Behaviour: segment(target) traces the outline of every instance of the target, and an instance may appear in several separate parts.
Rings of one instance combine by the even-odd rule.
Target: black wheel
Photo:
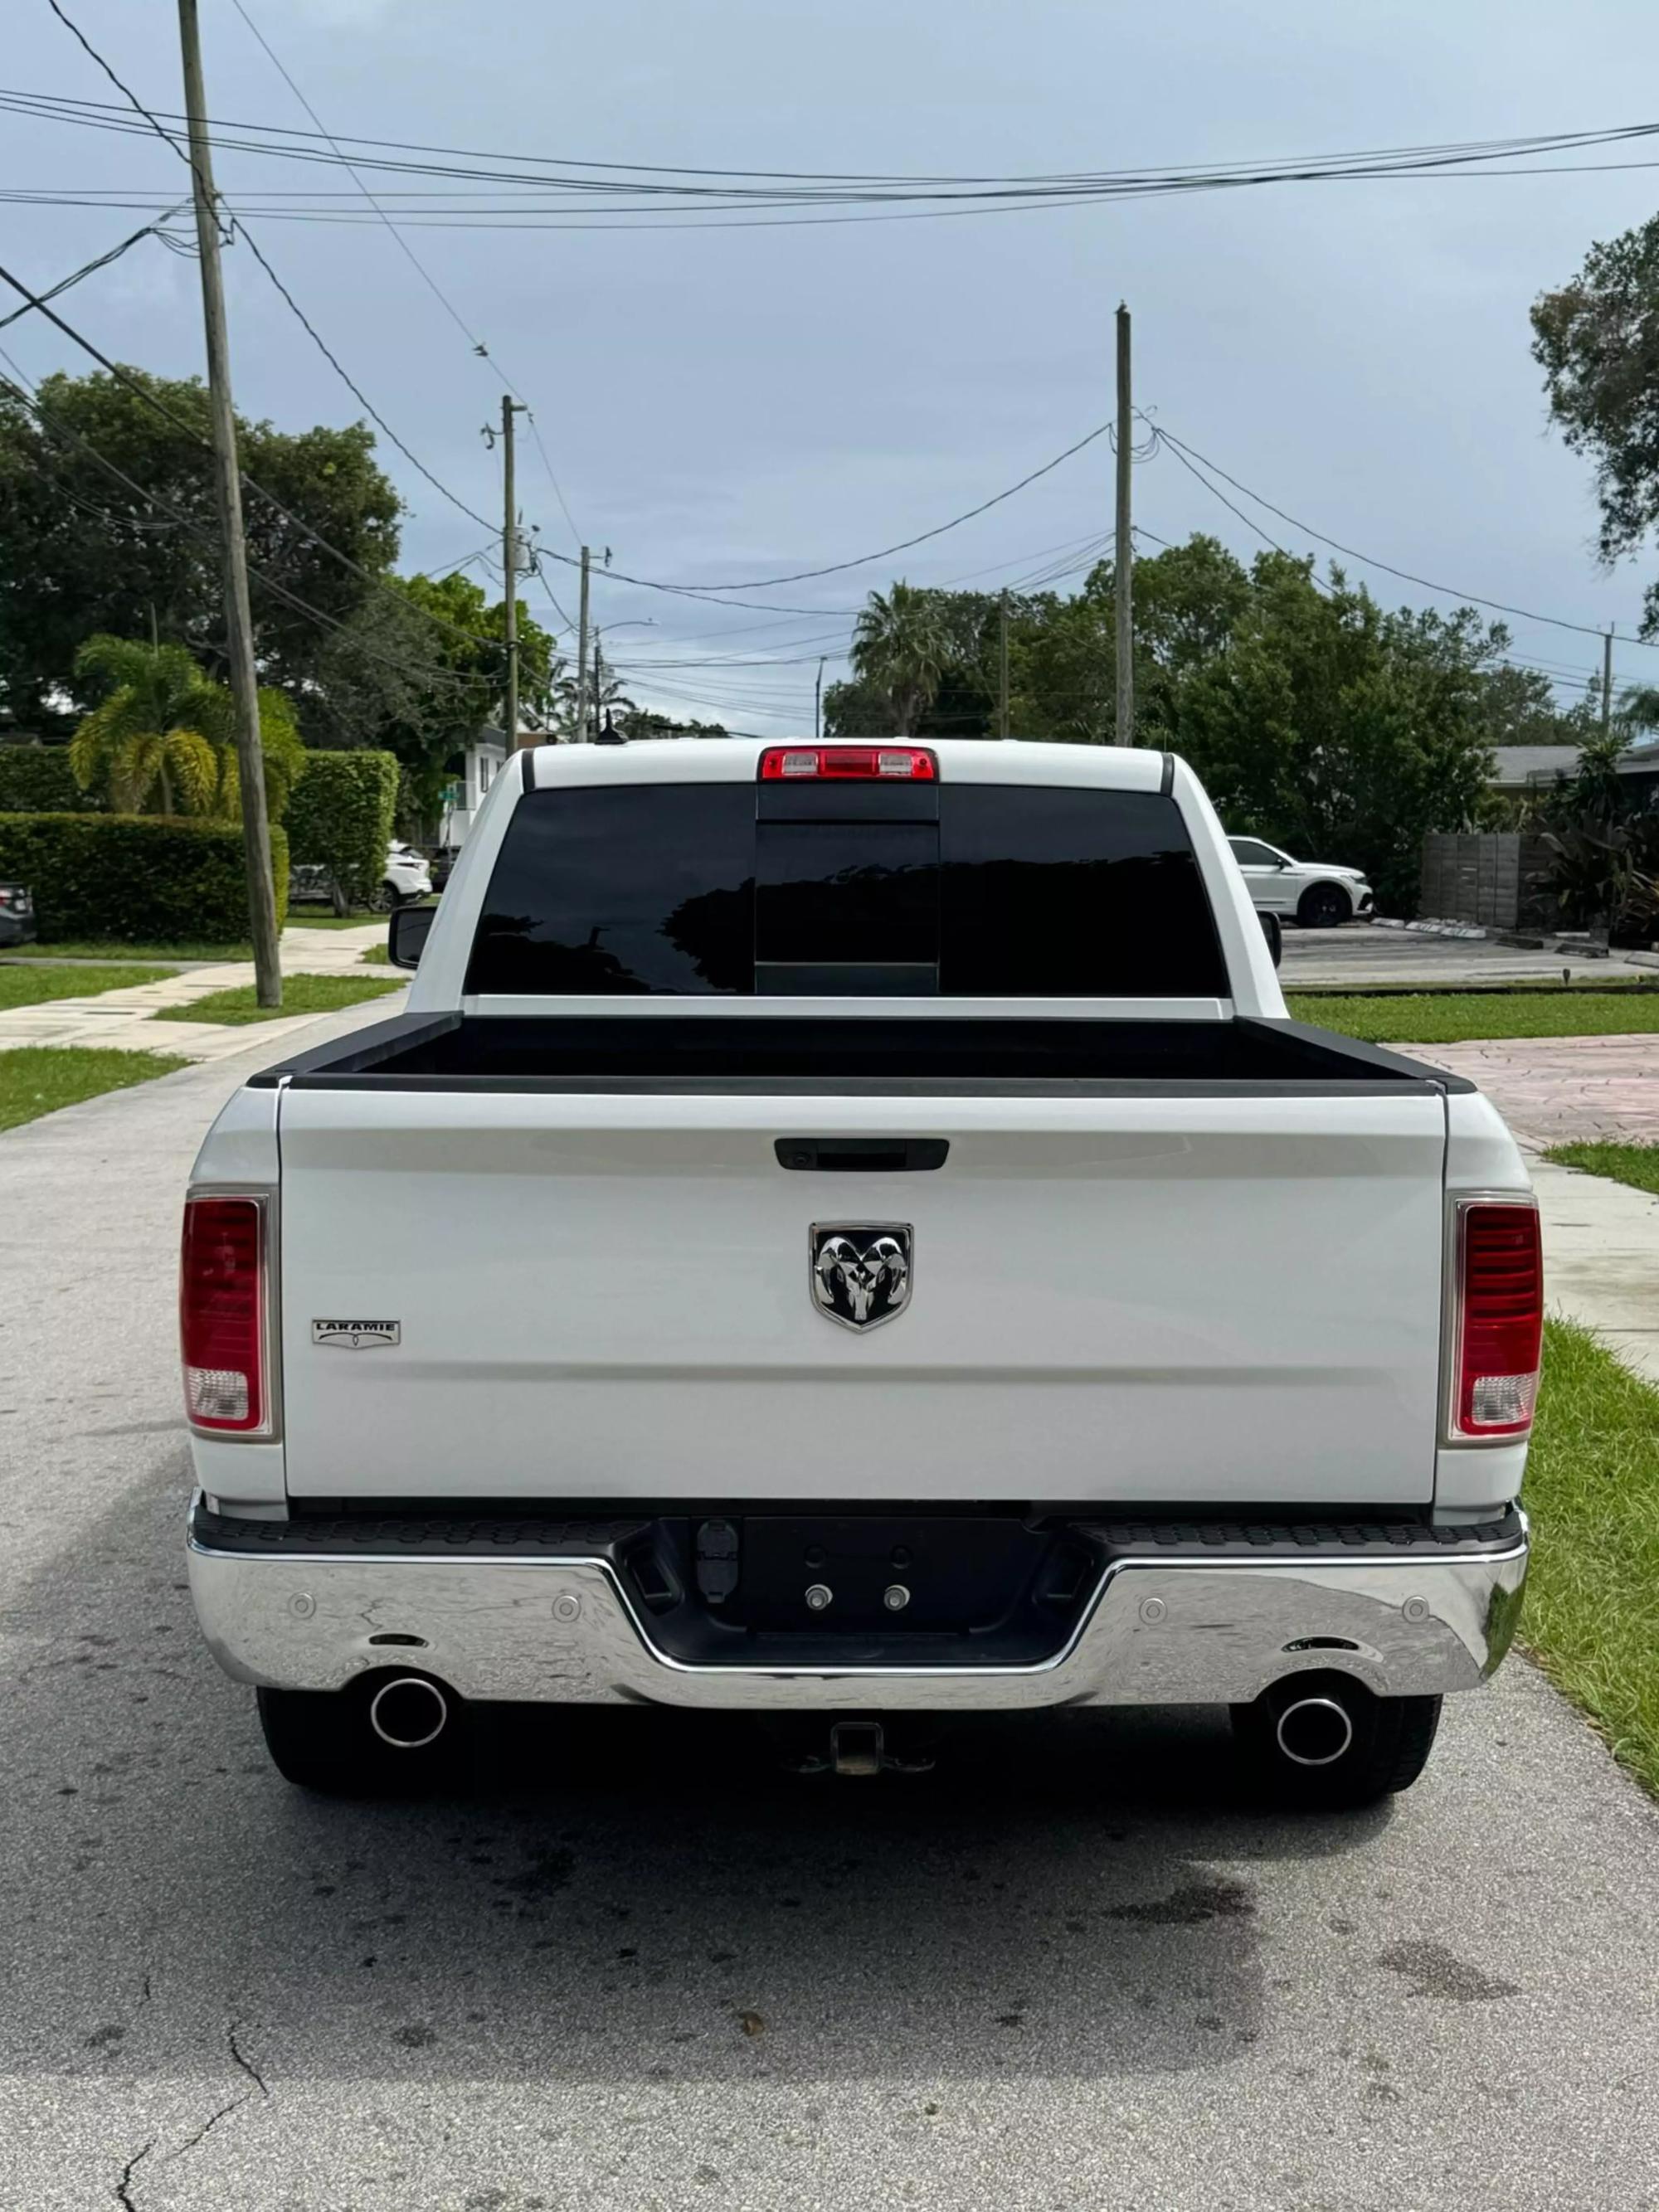
[[[260,1688],[256,1692],[258,1716],[269,1754],[280,1773],[293,1784],[325,1795],[345,1796],[419,1796],[456,1779],[465,1750],[466,1716],[459,1700],[425,1678],[386,1669],[335,1693]]]
[[[1350,1677],[1306,1674],[1279,1685],[1250,1704],[1231,1708],[1236,1740],[1253,1774],[1283,1801],[1314,1809],[1361,1807],[1409,1788],[1422,1773],[1436,1736],[1443,1700],[1438,1697],[1379,1698]]]
[[[397,909],[403,902],[400,895],[393,884],[387,881],[384,881],[373,890],[368,901],[369,909],[375,914],[389,914]]]
[[[1312,928],[1338,927],[1351,918],[1352,908],[1347,895],[1336,885],[1326,884],[1313,886],[1303,895],[1297,908],[1297,921],[1302,927]]]

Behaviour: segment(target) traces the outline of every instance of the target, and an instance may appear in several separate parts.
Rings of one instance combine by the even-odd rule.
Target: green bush
[[[67,746],[0,745],[0,811],[91,811],[101,810],[102,800],[80,789],[70,766]]]
[[[246,940],[250,925],[240,826],[207,820],[121,815],[0,812],[0,880],[21,882],[33,891],[41,941],[83,940],[164,943],[172,940],[234,943]],[[284,831],[273,828],[271,843],[279,924],[287,911],[289,848]]]
[[[295,862],[327,867],[348,902],[365,902],[383,878],[398,788],[399,764],[393,754],[377,750],[309,750],[288,804],[285,823]]]

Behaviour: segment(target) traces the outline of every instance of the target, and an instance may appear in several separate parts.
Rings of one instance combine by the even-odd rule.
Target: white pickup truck
[[[449,1774],[479,1701],[639,1704],[796,1714],[842,1771],[872,1771],[912,1715],[1074,1705],[1229,1704],[1245,1757],[1277,1786],[1328,1805],[1405,1788],[1424,1766],[1444,1693],[1479,1686],[1511,1640],[1528,1562],[1519,1495],[1537,1381],[1542,1292],[1536,1212],[1519,1154],[1492,1108],[1459,1079],[1289,1020],[1255,914],[1209,800],[1182,763],[1156,752],[988,742],[769,746],[733,739],[528,750],[494,784],[440,907],[393,916],[393,957],[418,969],[405,1012],[253,1077],[208,1134],[186,1198],[181,1299],[185,1396],[198,1482],[187,1547],[198,1616],[220,1664],[254,1686],[270,1753],[290,1780],[325,1790],[399,1788]]]

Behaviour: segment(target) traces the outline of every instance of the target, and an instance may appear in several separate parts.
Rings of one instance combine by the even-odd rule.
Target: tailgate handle
[[[787,1170],[825,1172],[882,1172],[936,1170],[943,1164],[949,1152],[949,1140],[929,1138],[802,1138],[776,1139],[774,1148],[780,1165]]]

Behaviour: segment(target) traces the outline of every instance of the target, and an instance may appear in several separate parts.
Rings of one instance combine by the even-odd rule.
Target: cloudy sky
[[[532,441],[521,448],[522,506],[550,552],[571,555],[582,537],[633,575],[690,583],[769,576],[840,561],[926,530],[1007,485],[1106,419],[1112,407],[1112,312],[1121,296],[1134,309],[1139,402],[1224,470],[1308,523],[1361,550],[1469,592],[1631,635],[1645,572],[1596,570],[1588,472],[1548,431],[1526,321],[1530,300],[1659,204],[1659,167],[1587,173],[1308,185],[964,217],[742,228],[410,228],[409,242],[492,360],[483,361],[382,225],[264,221],[255,233],[285,282],[375,406],[437,477],[486,517],[499,512],[499,466],[478,431],[499,409],[502,368],[532,403],[562,501]],[[1633,124],[1656,113],[1659,20],[1649,0],[1588,0],[1569,17],[1543,0],[1202,1],[1136,9],[1085,0],[242,0],[300,88],[334,133],[562,160],[763,170],[1000,174],[1255,160]],[[809,726],[817,655],[836,658],[863,591],[891,580],[995,585],[1061,565],[1111,528],[1111,457],[1103,439],[1025,492],[899,561],[746,597],[803,613],[712,607],[601,578],[594,605],[641,701],[769,732]],[[238,406],[293,428],[360,411],[243,249],[227,257]],[[116,357],[176,375],[201,366],[196,269],[149,242],[63,302],[72,320]],[[173,193],[184,171],[161,143],[8,117],[0,187]],[[237,123],[310,125],[231,0],[201,0],[210,108]],[[161,110],[181,104],[169,0],[62,0],[139,98]],[[11,88],[97,100],[118,97],[43,0],[9,0],[4,76]],[[37,285],[50,283],[134,227],[121,210],[10,204],[5,260]],[[1169,540],[1205,528],[1248,556],[1262,541],[1164,453],[1136,471],[1137,523]],[[404,565],[441,568],[480,550],[485,535],[383,441],[381,458],[405,497]],[[349,177],[229,152],[219,165],[226,196],[305,188],[354,190]],[[1516,620],[1514,649],[1572,681],[1600,662],[1593,637]],[[85,364],[35,318],[1,340],[28,374]],[[1450,605],[1350,563],[1387,601]],[[1654,678],[1659,655],[1630,642],[1617,652],[1619,676]],[[1656,143],[1577,156],[1605,164],[1659,160]],[[550,562],[559,601],[574,611],[574,574]],[[1257,509],[1261,526],[1299,550],[1310,541]]]

